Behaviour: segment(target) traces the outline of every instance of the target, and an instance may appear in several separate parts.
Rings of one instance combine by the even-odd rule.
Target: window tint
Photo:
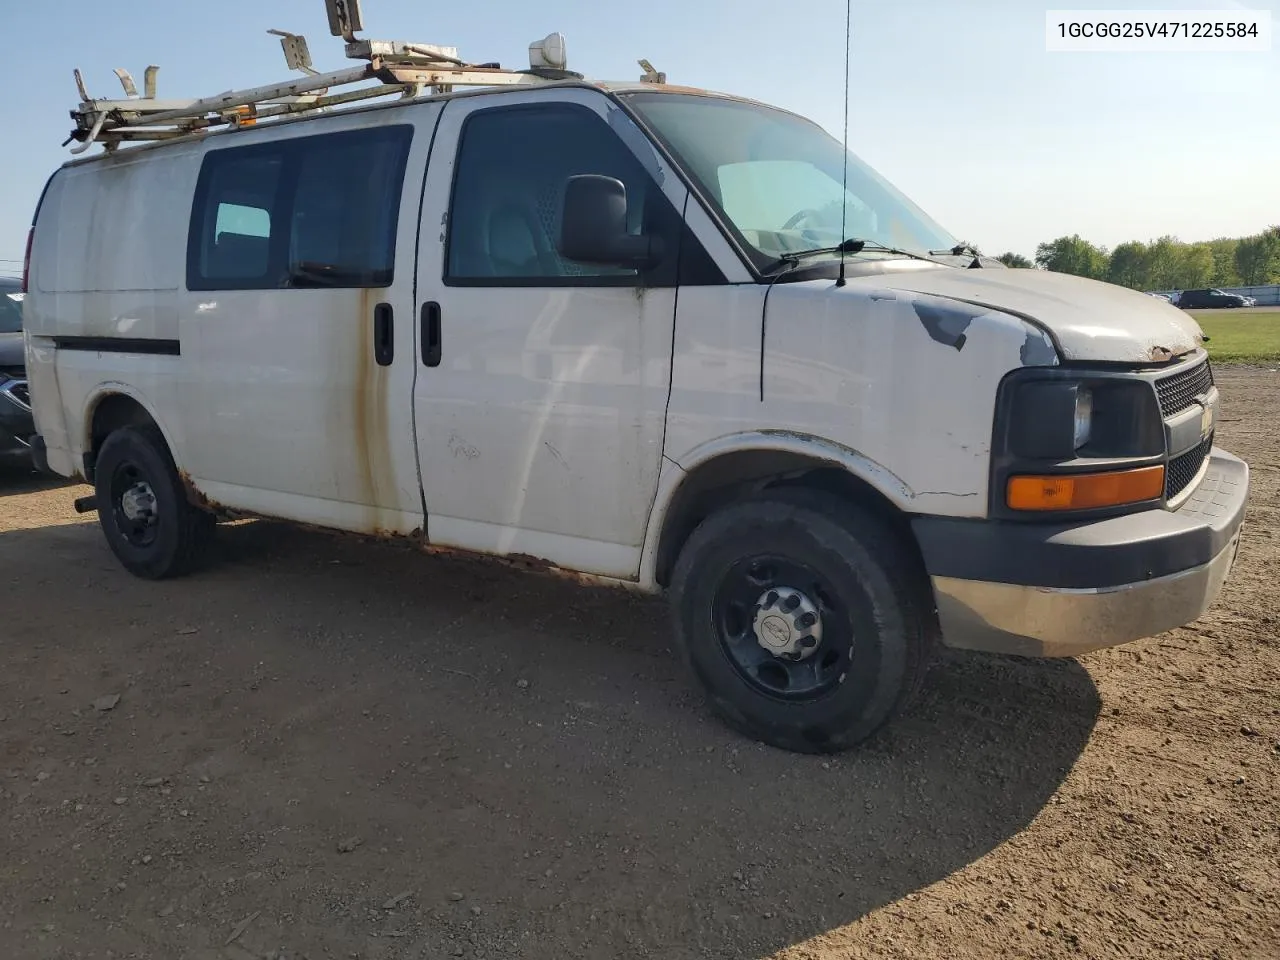
[[[759,271],[775,271],[781,259],[796,251],[835,246],[848,237],[870,240],[886,246],[915,251],[954,247],[958,241],[861,159],[845,151],[840,141],[812,122],[772,107],[711,96],[638,92],[623,95],[699,187]],[[860,257],[887,256],[868,248]]]
[[[843,209],[840,200],[841,182],[806,160],[761,160],[729,163],[717,168],[721,204],[732,222],[743,225],[748,236],[797,228],[816,228],[839,231],[843,227],[849,236],[874,236],[879,232],[880,224],[875,212],[851,192],[845,195],[847,209]]]
[[[663,194],[623,142],[602,118],[586,108],[560,104],[486,110],[475,113],[464,124],[457,160],[449,221],[446,281],[465,284],[525,284],[530,285],[633,284],[638,276],[636,269],[570,262],[557,253],[565,183],[571,176],[597,173],[619,179],[627,188],[630,232],[655,234],[677,242],[680,221]]]
[[[332,143],[301,154],[291,226],[289,262],[291,276],[306,276],[317,270],[322,277],[326,271],[336,278],[348,278],[350,285],[373,286],[389,284],[392,279],[397,216],[407,141],[373,144],[363,139]]]
[[[269,238],[271,224],[269,210],[263,207],[247,206],[222,201],[218,206],[214,234],[215,244],[222,234],[227,233],[244,236]]]
[[[258,289],[284,287],[351,287],[384,286],[392,282],[400,194],[412,127],[401,126],[288,139],[269,144],[212,151],[205,159],[193,207],[188,264],[188,289]]]
[[[209,190],[209,209],[215,211],[213,230],[203,245],[200,262],[202,276],[220,286],[275,286],[270,271],[271,210],[277,206],[276,196],[283,162],[282,154],[277,153],[235,156],[212,155],[206,162],[210,167]]]
[[[0,333],[11,333],[20,332],[23,328],[23,317],[22,306],[23,294],[19,292],[11,292],[0,287]]]

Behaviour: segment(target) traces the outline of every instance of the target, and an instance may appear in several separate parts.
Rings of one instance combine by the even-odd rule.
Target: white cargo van
[[[26,352],[40,464],[88,483],[110,549],[138,577],[176,576],[196,567],[220,516],[265,516],[509,558],[671,596],[678,644],[721,715],[751,736],[796,751],[839,751],[867,738],[910,700],[937,639],[956,648],[1063,657],[1153,634],[1195,620],[1217,597],[1235,556],[1248,485],[1247,464],[1214,446],[1217,393],[1198,326],[1182,311],[1139,292],[1046,271],[1007,269],[970,251],[825,131],[798,115],[744,99],[669,85],[651,72],[639,83],[590,83],[566,71],[557,38],[536,46],[529,71],[469,65],[441,47],[355,40],[349,23],[339,29],[361,68],[198,101],[156,101],[150,73],[147,96],[81,103],[74,138],[107,151],[68,162],[50,178],[33,220],[26,287]]]

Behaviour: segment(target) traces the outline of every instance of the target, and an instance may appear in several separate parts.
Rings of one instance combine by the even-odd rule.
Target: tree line
[[[997,258],[1008,266],[1026,268],[1036,267],[1109,282],[1139,290],[1149,291],[1259,285],[1280,283],[1280,224],[1255,235],[1237,238],[1225,237],[1207,241],[1188,243],[1169,235],[1148,242],[1132,241],[1122,243],[1111,250],[1093,244],[1077,235],[1065,236],[1037,245],[1034,260],[1013,252],[1004,253]]]

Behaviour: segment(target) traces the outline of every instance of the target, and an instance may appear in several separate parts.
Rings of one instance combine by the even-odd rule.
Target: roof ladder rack
[[[123,99],[90,98],[79,70],[74,71],[81,102],[70,114],[76,126],[63,145],[78,141],[70,152],[80,155],[96,142],[111,152],[124,142],[169,140],[218,127],[246,127],[275,117],[321,112],[338,106],[385,97],[417,97],[427,92],[444,94],[459,86],[534,85],[566,80],[582,80],[582,75],[568,71],[564,37],[557,32],[530,45],[530,68],[521,71],[504,69],[497,63],[469,63],[460,58],[455,48],[422,43],[358,39],[355,34],[363,28],[359,0],[326,0],[331,35],[344,38],[346,58],[365,62],[360,65],[325,73],[314,70],[305,37],[280,30],[267,31],[279,37],[287,66],[306,76],[271,84],[193,99],[166,100],[156,97],[158,66],[146,67],[143,95],[139,96],[132,76],[124,68],[115,71],[125,93]]]

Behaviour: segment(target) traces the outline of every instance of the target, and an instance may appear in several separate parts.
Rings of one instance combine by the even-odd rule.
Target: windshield
[[[21,301],[23,295],[19,292],[12,292],[0,287],[0,333],[13,333],[22,331],[22,308]]]
[[[849,237],[919,253],[953,247],[958,241],[854,154],[848,153],[847,190],[841,190],[845,154],[839,141],[813,122],[778,109],[711,96],[676,94],[634,93],[627,98],[720,213],[759,270],[767,270],[789,253],[837,245]],[[859,256],[891,256],[869,248]]]

